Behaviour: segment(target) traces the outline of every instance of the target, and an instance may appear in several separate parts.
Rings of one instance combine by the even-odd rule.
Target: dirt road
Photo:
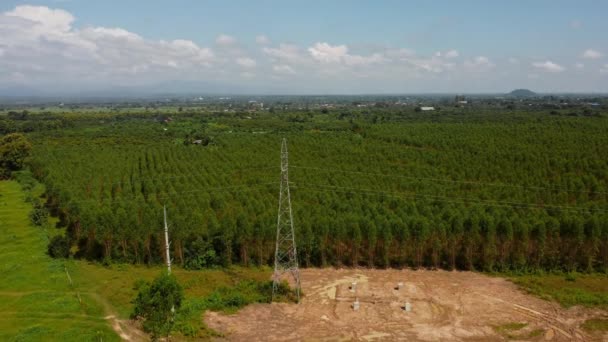
[[[592,310],[580,308],[565,309],[556,304],[525,294],[509,281],[470,272],[391,270],[363,270],[307,269],[302,271],[302,285],[305,296],[300,305],[290,304],[260,304],[249,306],[234,315],[224,315],[208,311],[204,319],[210,327],[226,334],[227,339],[239,341],[328,340],[334,341],[349,340],[370,341],[374,340],[465,341],[497,341],[510,339],[537,341],[559,341],[594,340],[579,326],[589,317],[598,313]],[[358,298],[360,307],[357,311],[353,309],[353,302]],[[411,312],[404,311],[406,301],[411,304]],[[357,282],[356,290],[350,289],[352,282]],[[398,290],[398,282],[403,282],[403,286]]]

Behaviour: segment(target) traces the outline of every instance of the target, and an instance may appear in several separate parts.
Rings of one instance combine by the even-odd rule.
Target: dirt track
[[[229,340],[245,341],[322,340],[399,340],[446,341],[471,340],[480,341],[513,339],[538,341],[543,340],[560,341],[597,340],[580,329],[580,325],[589,317],[598,314],[591,310],[581,308],[563,309],[558,304],[545,301],[523,293],[513,283],[501,278],[494,278],[475,273],[464,272],[396,270],[359,270],[305,269],[301,275],[304,297],[301,304],[260,304],[249,306],[234,315],[227,316],[211,312],[206,314],[205,321],[212,328],[225,333]],[[496,327],[510,323],[527,323],[525,327],[517,330],[497,331]],[[355,297],[359,297],[360,309],[356,311],[352,307]],[[411,312],[405,312],[403,308],[406,301],[412,304]],[[348,289],[353,281],[357,281],[356,292]],[[395,289],[399,281],[404,283],[400,290]]]

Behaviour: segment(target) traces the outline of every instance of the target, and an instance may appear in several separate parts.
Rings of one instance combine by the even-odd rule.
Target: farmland
[[[279,174],[279,150],[281,137],[289,139],[290,175],[300,261],[306,266],[424,267],[494,271],[525,270],[604,271],[608,264],[608,228],[606,224],[607,170],[608,140],[605,134],[608,123],[604,117],[556,117],[540,111],[464,114],[455,110],[433,115],[384,111],[368,113],[308,111],[279,113],[223,113],[129,114],[66,116],[69,128],[40,130],[29,134],[34,145],[31,173],[46,186],[47,206],[61,219],[77,258],[151,264],[160,262],[162,207],[166,204],[172,226],[173,258],[181,265],[192,268],[214,265],[264,265],[272,262]],[[48,116],[31,115],[32,122],[44,123]],[[210,252],[204,261],[192,257]]]
[[[333,109],[280,109],[263,111],[184,108],[66,111],[61,109],[0,112],[2,133],[22,132],[33,146],[24,171],[13,173],[13,181],[2,181],[3,220],[5,232],[4,254],[13,275],[0,283],[8,304],[4,321],[6,337],[23,336],[26,341],[61,329],[68,322],[80,322],[64,336],[68,340],[77,335],[95,339],[145,338],[130,319],[137,283],[158,276],[164,263],[163,206],[167,208],[176,278],[185,286],[186,302],[178,314],[175,336],[203,337],[216,336],[250,337],[229,318],[203,312],[208,309],[232,312],[245,304],[268,300],[250,282],[268,281],[273,260],[280,167],[280,141],[285,137],[289,143],[290,183],[300,265],[311,269],[304,271],[304,304],[322,315],[325,309],[314,289],[336,280],[335,268],[393,268],[388,270],[361,270],[386,281],[374,285],[370,296],[383,295],[379,289],[403,277],[421,278],[411,286],[445,282],[450,273],[423,271],[427,269],[478,271],[509,278],[514,284],[467,272],[458,274],[461,283],[482,294],[484,282],[495,283],[503,301],[516,294],[523,304],[541,313],[558,312],[552,319],[563,319],[580,314],[574,325],[557,326],[571,336],[596,336],[584,328],[603,329],[608,258],[608,160],[608,122],[604,116],[554,115],[545,110],[475,109],[448,108],[436,113],[421,113],[409,108],[361,108],[347,106]],[[525,339],[556,334],[558,339],[568,337],[537,319],[530,320],[506,306],[497,310],[503,319],[488,318],[479,328],[478,334],[498,338],[512,335]],[[45,321],[37,324],[22,318],[33,313],[23,298],[36,295]],[[58,236],[68,246],[63,259],[44,255],[49,241]],[[29,223],[30,208],[39,204],[51,215],[39,228]],[[262,303],[246,310],[242,317],[253,326],[260,326],[254,318],[270,309]],[[417,305],[420,309],[439,299],[436,295],[420,292]],[[530,294],[573,308],[562,312],[558,304],[544,304]],[[62,300],[68,303],[58,317],[53,305]],[[430,337],[416,327],[407,336]],[[37,261],[26,267],[21,260],[32,255]],[[313,323],[304,325],[301,333],[317,329]],[[220,304],[224,295],[238,306]],[[352,336],[375,334],[362,328]],[[412,321],[413,325],[435,324],[431,314],[430,322]],[[452,320],[445,320],[446,329],[456,329]],[[279,310],[298,313],[284,303]],[[453,338],[462,337],[457,330],[450,330]],[[379,317],[388,313],[376,308]],[[11,246],[10,236],[20,245]],[[420,271],[397,271],[404,268]]]

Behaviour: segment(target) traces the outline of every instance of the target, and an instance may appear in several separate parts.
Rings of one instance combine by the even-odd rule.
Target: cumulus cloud
[[[270,56],[273,61],[291,64],[300,63],[305,61],[305,59],[302,55],[299,47],[295,45],[291,44],[281,44],[276,48],[265,47],[261,50],[267,55]]]
[[[490,59],[484,56],[478,56],[472,59],[464,61],[464,67],[469,71],[480,72],[484,72],[489,70],[495,67],[495,64],[489,60]]]
[[[349,49],[346,45],[339,45],[333,46],[327,43],[319,42],[308,48],[308,52],[314,61],[326,64],[341,64],[347,66],[362,66],[384,62],[388,60],[388,59],[378,52],[368,56],[356,55],[348,53]]]
[[[217,45],[225,47],[234,45],[236,43],[236,39],[233,37],[229,35],[223,34],[221,34],[217,36],[215,41]]]
[[[250,58],[246,57],[241,57],[236,59],[236,63],[242,67],[245,68],[255,68],[257,64],[256,61]]]
[[[263,35],[257,35],[255,39],[256,43],[260,45],[269,45],[271,42],[269,38],[267,36]]]
[[[149,84],[175,80],[205,80],[223,82],[256,82],[262,85],[283,79],[291,92],[300,89],[341,89],[352,85],[353,89],[404,91],[403,85],[412,84],[410,91],[436,90],[449,82],[448,88],[460,83],[466,88],[472,79],[482,82],[498,74],[495,63],[486,56],[463,57],[458,50],[447,47],[432,53],[421,53],[405,48],[366,44],[350,45],[320,41],[307,45],[301,45],[273,42],[265,35],[256,36],[254,46],[249,46],[226,34],[216,35],[211,47],[202,46],[188,39],[162,40],[151,39],[120,27],[106,27],[83,24],[75,27],[76,18],[67,11],[40,6],[18,6],[11,10],[0,14],[0,86],[22,83],[41,85],[71,84],[80,90],[80,84],[103,87],[118,84],[127,86]],[[542,72],[561,72],[567,69],[549,60],[529,60],[519,55],[520,60],[504,56],[499,60],[504,64],[518,64],[519,78],[536,77]],[[575,76],[598,71],[571,59],[568,63]],[[599,58],[600,52],[590,49],[581,53],[580,57]],[[603,65],[600,72],[608,74],[608,65]],[[426,82],[434,87],[417,88]],[[300,82],[288,82],[297,77]],[[367,82],[358,82],[364,76]],[[571,76],[565,73],[564,78]]]
[[[445,55],[446,58],[454,58],[459,57],[460,54],[459,53],[457,50],[450,50],[446,52]]]
[[[548,60],[544,62],[536,62],[532,63],[532,66],[543,71],[547,72],[558,73],[564,71],[565,69],[564,67],[549,60]]]
[[[582,57],[588,59],[598,59],[602,57],[603,55],[603,54],[595,50],[591,49],[587,49],[582,53]]]
[[[0,69],[7,69],[23,75],[23,79],[35,82],[62,80],[81,80],[123,79],[130,75],[143,73],[147,75],[163,73],[175,69],[187,69],[194,70],[210,66],[214,60],[214,54],[211,49],[199,46],[190,40],[157,41],[145,39],[135,33],[120,28],[92,27],[77,29],[71,26],[75,19],[70,13],[42,6],[18,6],[13,10],[0,14],[0,44],[3,54],[0,64]]]
[[[344,45],[332,46],[327,43],[320,43],[320,42],[307,49],[314,60],[324,63],[336,63],[341,61],[343,57],[347,55],[348,51],[348,47]]]
[[[30,21],[37,30],[35,31],[41,31],[46,30],[55,32],[68,32],[71,28],[71,24],[75,19],[69,12],[59,9],[49,9],[49,7],[24,5],[22,6],[17,6],[13,11],[9,11],[3,14],[9,17],[14,17]]]

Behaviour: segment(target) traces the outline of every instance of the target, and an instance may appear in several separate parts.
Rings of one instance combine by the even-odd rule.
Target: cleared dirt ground
[[[395,270],[323,269],[306,269],[301,271],[302,286],[305,296],[300,305],[290,304],[260,304],[248,306],[234,315],[224,315],[212,312],[206,314],[205,321],[212,328],[224,333],[229,340],[250,341],[308,340],[312,341],[371,340],[473,341],[512,340],[551,341],[602,340],[602,337],[589,335],[579,327],[587,318],[601,314],[599,311],[581,308],[564,309],[555,303],[545,301],[524,293],[508,280],[467,272]],[[353,303],[358,296],[360,304],[359,310],[353,310]],[[403,309],[406,301],[411,303],[411,311],[407,312]],[[351,282],[357,282],[356,291],[350,290]],[[403,282],[402,289],[396,289],[398,282]],[[519,326],[514,323],[526,323]]]

